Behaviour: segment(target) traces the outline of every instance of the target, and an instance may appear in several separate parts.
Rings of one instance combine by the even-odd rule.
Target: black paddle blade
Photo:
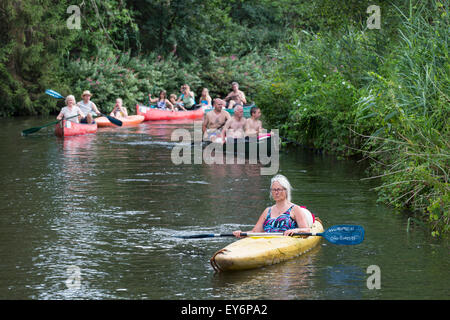
[[[179,236],[175,235],[172,237],[175,237],[185,239],[197,239],[204,238],[223,237],[231,237],[235,236],[231,233],[225,233],[227,234],[221,233],[223,234],[199,234],[187,235]]]
[[[118,126],[122,126],[123,125],[122,121],[111,116],[107,115],[102,115],[106,117],[107,117],[110,122]]]
[[[40,130],[42,128],[40,127],[36,127],[34,128],[30,128],[22,131],[22,136],[25,136],[31,134]]]
[[[208,238],[216,236],[213,234],[195,234],[193,235],[188,235],[180,236],[174,235],[173,237],[184,239],[189,239],[204,238]]]
[[[22,132],[22,136],[25,136],[36,132],[42,129],[42,128],[57,124],[60,121],[58,120],[53,122],[52,122],[39,127],[35,127],[23,130]],[[69,117],[72,118],[74,117]]]

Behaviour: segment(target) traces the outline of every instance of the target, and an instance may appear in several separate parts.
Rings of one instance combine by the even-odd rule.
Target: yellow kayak
[[[321,236],[310,236],[306,237],[296,236],[291,237],[287,236],[267,236],[253,236],[242,239],[235,242],[216,252],[210,260],[212,267],[217,271],[225,271],[251,269],[274,264],[294,258],[307,252],[317,245],[320,242]],[[316,219],[311,230],[312,233],[318,233],[324,230],[320,220]]]

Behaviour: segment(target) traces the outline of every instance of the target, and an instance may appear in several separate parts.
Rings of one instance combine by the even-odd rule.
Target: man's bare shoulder
[[[236,121],[234,116],[230,117],[226,120],[228,121],[226,122],[233,123]]]

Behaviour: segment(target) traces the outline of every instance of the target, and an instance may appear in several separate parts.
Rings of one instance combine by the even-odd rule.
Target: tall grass
[[[396,41],[389,43],[378,40],[386,36],[386,31],[374,31],[346,28],[338,36],[334,33],[309,34],[304,32],[277,54],[281,65],[268,76],[260,90],[257,101],[270,124],[281,128],[282,134],[298,142],[335,153],[340,156],[359,155],[370,160],[372,178],[379,178],[380,184],[376,189],[380,200],[397,208],[418,212],[428,221],[433,235],[447,234],[449,229],[449,171],[450,163],[449,138],[450,99],[448,43],[449,26],[448,4],[436,1],[412,3],[406,13],[398,9],[398,18],[402,21],[396,33],[389,36]]]
[[[449,117],[450,119],[449,76],[450,68],[448,56],[448,8],[436,0],[431,7],[425,4],[412,7],[408,15],[401,13],[404,23],[399,31],[400,41],[397,47],[388,56],[383,76],[374,72],[370,73],[372,80],[368,95],[360,99],[357,103],[360,115],[369,112],[364,121],[373,121],[382,125],[366,139],[365,155],[375,160],[374,170],[380,174],[382,183],[377,189],[381,199],[398,208],[407,208],[421,212],[430,223],[434,235],[448,233],[449,225],[450,200],[449,193],[450,151]]]

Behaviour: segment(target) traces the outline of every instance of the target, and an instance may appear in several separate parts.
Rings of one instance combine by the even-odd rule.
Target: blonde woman
[[[123,106],[123,100],[120,98],[118,98],[117,97],[115,106],[110,114],[110,116],[117,118],[123,118],[128,116],[127,108]]]
[[[76,101],[74,96],[72,95],[68,95],[65,99],[66,106],[62,108],[60,112],[57,117],[57,120],[69,119],[67,120],[78,123],[82,120],[81,119],[85,117],[84,113],[81,110],[76,104]]]
[[[207,88],[203,88],[200,98],[200,102],[203,109],[208,109],[212,108],[212,100],[209,94],[209,90]]]
[[[297,205],[291,202],[291,192],[292,188],[287,178],[282,175],[277,175],[271,179],[270,193],[270,197],[275,201],[274,205],[266,208],[260,216],[256,224],[252,230],[247,232],[283,232],[286,237],[295,233],[307,233],[311,232],[311,228],[315,220],[314,216],[306,207]],[[240,238],[242,230],[233,231],[234,236]]]

